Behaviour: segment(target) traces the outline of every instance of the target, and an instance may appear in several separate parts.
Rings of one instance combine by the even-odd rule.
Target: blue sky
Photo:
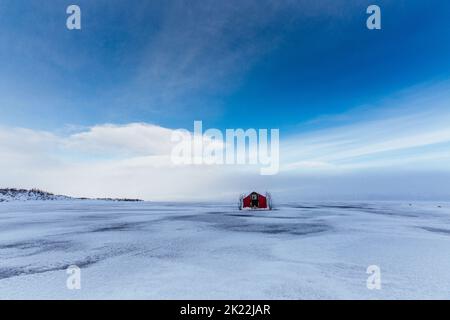
[[[193,120],[200,119],[215,127],[278,127],[288,130],[296,129],[306,121],[329,114],[337,114],[375,101],[420,83],[435,82],[448,78],[450,67],[450,4],[443,1],[377,1],[382,9],[382,31],[370,31],[365,28],[366,7],[374,1],[232,1],[225,3],[214,1],[153,1],[144,4],[138,1],[78,1],[82,11],[82,31],[68,31],[65,27],[67,1],[7,1],[2,1],[0,25],[0,57],[3,62],[0,75],[0,102],[2,109],[2,124],[54,130],[64,125],[91,125],[99,123],[125,123],[139,121],[152,123],[172,128],[192,126]],[[261,115],[250,119],[249,114]]]
[[[165,130],[180,128],[192,130],[193,120],[203,120],[205,127],[228,128],[279,128],[283,142],[291,148],[284,153],[288,168],[321,168],[320,176],[338,164],[341,176],[360,174],[361,168],[371,167],[371,176],[387,168],[397,165],[425,176],[424,171],[448,173],[450,169],[441,165],[448,154],[446,150],[448,139],[445,121],[450,112],[450,5],[448,1],[383,0],[373,1],[326,0],[272,1],[267,0],[229,1],[154,1],[81,0],[73,1],[3,0],[0,5],[0,145],[15,160],[23,158],[24,150],[11,149],[5,142],[9,138],[40,153],[33,158],[61,165],[60,177],[84,164],[79,159],[106,157],[83,152],[92,151],[92,141],[76,150],[67,150],[67,145],[78,146],[95,135],[95,146],[102,150],[113,140],[105,137],[103,129],[108,128],[122,132],[131,140],[137,140],[127,130],[142,130],[151,137],[164,135]],[[27,187],[62,188],[41,177],[15,175],[8,162],[3,165],[12,173],[3,179],[5,183]],[[66,7],[71,4],[80,5],[82,13],[82,31],[66,30]],[[380,5],[382,12],[382,30],[371,31],[366,28],[366,8],[371,4]],[[352,150],[341,150],[343,132],[357,133],[361,139],[345,145]],[[100,195],[124,194],[120,187],[101,194],[102,184],[90,192]],[[265,181],[260,184],[266,189],[276,184],[282,191],[285,183]],[[50,150],[33,145],[33,141],[55,144]],[[424,143],[412,144],[405,140],[404,132]],[[334,148],[324,148],[313,143],[325,140]],[[81,195],[81,185],[65,191]],[[315,152],[293,152],[299,145]],[[129,196],[148,196],[138,189]],[[331,152],[338,153],[339,157],[323,157]],[[160,197],[170,199],[173,194],[166,192]],[[347,173],[349,162],[354,169]],[[392,143],[380,147],[384,140]],[[112,178],[104,171],[105,180]],[[109,163],[98,164],[104,169]]]

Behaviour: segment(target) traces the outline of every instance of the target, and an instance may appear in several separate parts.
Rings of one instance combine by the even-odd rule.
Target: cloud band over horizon
[[[441,179],[436,177],[450,175],[450,110],[447,106],[450,99],[450,87],[448,82],[402,93],[395,98],[379,101],[384,107],[376,109],[378,113],[361,118],[362,110],[356,110],[350,117],[361,119],[351,124],[336,124],[325,129],[311,130],[305,133],[283,136],[280,148],[280,173],[274,177],[260,177],[257,165],[174,165],[170,157],[174,144],[171,140],[172,133],[176,130],[146,123],[131,123],[122,125],[106,124],[98,125],[64,135],[50,132],[20,128],[0,127],[0,167],[3,173],[1,182],[4,187],[40,188],[76,196],[103,197],[139,197],[148,200],[197,200],[209,198],[226,199],[249,189],[261,189],[272,191],[282,199],[288,199],[290,195],[303,199],[327,198],[331,199],[376,197],[387,199],[412,196],[423,198],[445,197]],[[373,180],[377,176],[372,186],[364,186],[352,191],[352,186],[339,185],[338,181],[352,180],[354,184],[367,179]],[[405,188],[404,180],[421,178],[422,185],[417,185],[412,192],[411,187]],[[441,186],[432,192],[429,186],[435,180]],[[373,185],[380,185],[379,189],[374,190]],[[318,181],[325,181],[322,187]],[[397,176],[401,180],[393,182]],[[214,190],[214,196],[209,195]]]

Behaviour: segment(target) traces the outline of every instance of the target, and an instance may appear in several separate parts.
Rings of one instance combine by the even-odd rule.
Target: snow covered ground
[[[402,202],[340,203],[300,203],[280,206],[274,211],[239,212],[235,206],[214,204],[130,203],[94,201],[29,201],[27,202],[0,202],[0,299],[129,299],[347,299],[407,299],[450,298],[450,204],[433,202],[413,203]],[[368,265],[378,265],[381,270],[381,290],[369,290],[366,286]],[[74,264],[81,268],[81,290],[68,290],[66,268]]]

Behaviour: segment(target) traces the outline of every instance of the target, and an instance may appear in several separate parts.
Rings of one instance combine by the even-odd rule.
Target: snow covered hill
[[[19,201],[42,200],[69,200],[74,199],[67,196],[59,195],[55,195],[51,193],[36,189],[27,190],[25,189],[14,189],[9,188],[7,189],[0,189],[0,202],[9,201]]]
[[[6,189],[0,189],[0,202],[21,201],[34,201],[38,200],[43,201],[69,200],[91,200],[114,201],[143,201],[138,199],[129,199],[125,198],[121,199],[109,198],[99,198],[95,199],[83,198],[75,198],[67,196],[61,195],[55,195],[55,194],[37,189],[33,189],[29,190],[23,189],[8,188]]]

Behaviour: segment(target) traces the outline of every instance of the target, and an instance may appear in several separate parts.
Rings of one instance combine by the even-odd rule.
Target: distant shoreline
[[[56,195],[52,193],[38,189],[29,189],[4,188],[0,190],[0,202],[21,201],[34,201],[38,200],[45,201],[77,200],[90,200],[105,201],[128,202],[139,202],[144,201],[140,199],[122,198],[97,198],[77,197],[73,197],[62,195]]]

